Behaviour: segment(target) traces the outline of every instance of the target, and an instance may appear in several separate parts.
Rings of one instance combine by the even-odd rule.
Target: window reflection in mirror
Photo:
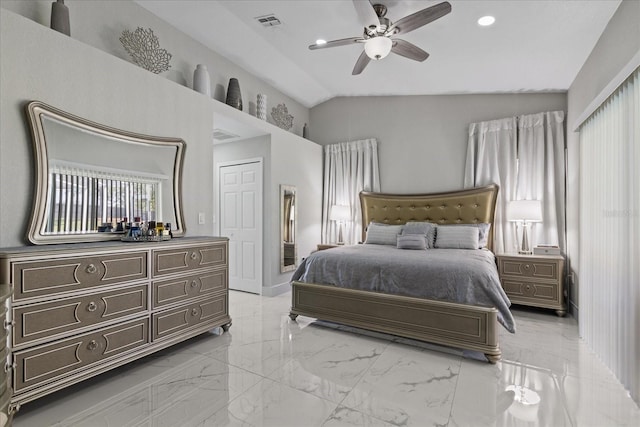
[[[35,101],[26,106],[33,139],[36,169],[36,183],[33,211],[27,237],[34,244],[99,241],[120,239],[122,222],[157,221],[171,224],[173,237],[184,235],[181,198],[181,170],[186,142],[177,138],[155,137],[118,130],[75,116],[42,103]]]
[[[295,269],[297,265],[296,230],[296,208],[297,210],[296,190],[295,186],[285,185],[280,185],[281,237],[281,272],[287,272]]]

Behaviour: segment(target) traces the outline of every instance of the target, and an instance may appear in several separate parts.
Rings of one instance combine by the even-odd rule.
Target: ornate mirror
[[[33,141],[35,160],[35,188],[33,209],[26,237],[34,244],[46,244],[116,240],[123,236],[118,224],[139,218],[139,221],[154,221],[169,224],[173,237],[184,236],[185,229],[183,219],[181,197],[181,174],[186,143],[181,139],[149,136],[116,129],[75,116],[35,100],[27,105],[27,114]]]
[[[281,272],[293,271],[297,265],[296,229],[296,187],[288,185],[280,185],[281,239]]]

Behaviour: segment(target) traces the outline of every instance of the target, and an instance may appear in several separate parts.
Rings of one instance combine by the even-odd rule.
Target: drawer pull
[[[191,287],[194,288],[196,288],[198,285],[197,281],[193,280],[191,283]]]
[[[7,373],[11,371],[11,370],[15,370],[17,368],[17,364],[15,363],[11,364],[5,363],[4,368],[4,372]]]
[[[96,273],[98,269],[97,268],[94,264],[90,264],[86,267],[85,271],[90,274],[94,274]]]
[[[192,252],[190,256],[191,260],[196,260],[197,256],[196,252]]]
[[[198,310],[197,308],[193,308],[191,312],[192,316],[196,316],[198,314]]]
[[[94,340],[92,340],[88,343],[87,348],[88,350],[93,351],[97,349],[98,347],[98,343]]]
[[[15,324],[15,322],[13,321],[9,321],[5,319],[4,322],[4,327],[6,330],[10,330]]]
[[[91,301],[87,306],[87,311],[92,312],[96,311],[97,307],[97,304],[95,302]]]
[[[529,270],[530,269],[530,265],[529,264],[525,264],[524,267],[525,270]]]

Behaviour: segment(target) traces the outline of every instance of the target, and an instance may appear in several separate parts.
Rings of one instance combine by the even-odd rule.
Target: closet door
[[[219,183],[220,187],[220,234],[229,238],[229,288],[259,294],[262,290],[262,217],[263,190],[262,163],[258,161],[237,164],[220,167]]]

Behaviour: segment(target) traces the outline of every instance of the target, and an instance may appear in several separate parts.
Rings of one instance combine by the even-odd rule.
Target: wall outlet
[[[201,225],[205,224],[205,214],[204,212],[200,212],[198,215],[198,223]]]

